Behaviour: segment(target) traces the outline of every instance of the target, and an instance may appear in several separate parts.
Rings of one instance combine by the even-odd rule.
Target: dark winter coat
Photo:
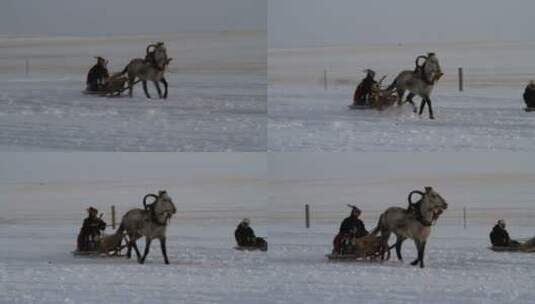
[[[102,65],[97,63],[89,70],[86,83],[88,88],[88,90],[95,91],[102,90],[104,87],[103,83],[104,85],[105,80],[109,77],[108,71],[106,67]]]
[[[341,224],[339,233],[340,235],[345,234],[354,234],[354,236],[358,238],[363,236],[368,235],[368,231],[365,228],[365,226],[363,222],[358,218],[354,216],[350,216],[346,218],[345,218]]]
[[[503,247],[505,246],[509,246],[509,245],[511,241],[508,232],[504,229],[498,225],[495,225],[491,233],[490,234],[490,239],[493,246],[499,246]]]
[[[372,90],[372,86],[378,83],[369,75],[367,75],[361,82],[358,86],[355,92],[354,97],[354,103],[362,104],[366,102],[368,97]]]
[[[527,107],[534,108],[535,108],[535,86],[528,85],[525,89],[525,91],[523,95],[523,97]]]
[[[103,220],[97,217],[87,217],[84,221],[77,240],[78,250],[83,251],[90,250],[94,250],[97,248],[91,248],[90,242],[94,242],[96,237],[99,235],[101,230],[105,230],[107,224]]]
[[[250,246],[254,246],[256,238],[255,234],[253,230],[250,226],[242,224],[239,224],[236,229],[235,232],[235,238],[237,242],[238,246],[243,246],[247,247]]]

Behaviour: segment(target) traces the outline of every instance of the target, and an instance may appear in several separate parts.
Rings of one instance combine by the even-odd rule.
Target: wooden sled
[[[379,261],[381,262],[390,258],[390,253],[388,245],[382,238],[377,236],[372,235],[368,235],[358,238],[356,238],[351,241],[352,245],[352,252],[344,253],[332,253],[325,256],[331,261],[367,261],[372,262]]]
[[[93,257],[124,257],[125,255],[120,253],[120,251],[116,253],[108,253],[108,254],[100,252],[101,251],[83,251],[75,250],[71,252],[74,256]]]
[[[489,249],[496,252],[514,252],[531,253],[535,253],[535,247],[525,247],[521,246],[517,247],[510,247],[494,246],[490,246]]]
[[[104,90],[95,91],[83,90],[82,94],[86,95],[90,95],[104,97],[123,97],[122,93],[130,88],[130,86],[126,86],[127,81],[126,77],[119,77],[109,80],[108,88]],[[142,81],[139,79],[134,82],[132,86]]]

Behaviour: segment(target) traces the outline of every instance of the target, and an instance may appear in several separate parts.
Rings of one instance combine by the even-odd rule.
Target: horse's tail
[[[376,236],[381,230],[383,218],[384,214],[381,214],[378,221],[377,226],[369,233],[372,235]]]
[[[121,223],[118,228],[116,232],[114,233],[119,234],[123,234],[126,229],[125,225],[124,224],[122,220]]]
[[[116,76],[121,76],[127,73],[129,66],[129,65],[128,63],[122,71],[115,74],[113,75]]]
[[[388,91],[390,91],[396,88],[397,88],[398,84],[398,80],[399,76],[397,76],[393,81],[386,89]]]

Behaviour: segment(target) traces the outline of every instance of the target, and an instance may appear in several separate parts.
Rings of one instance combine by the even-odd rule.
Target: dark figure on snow
[[[520,246],[520,245],[519,241],[511,240],[507,231],[505,228],[506,224],[504,220],[500,219],[494,227],[490,234],[490,239],[493,246],[500,247],[516,247]]]
[[[368,235],[368,231],[367,231],[363,222],[359,218],[361,214],[361,210],[355,206],[351,206],[351,212],[350,216],[346,218],[342,221],[338,235],[335,238],[333,243],[334,247],[333,252],[337,254],[340,254],[348,250],[344,250],[345,247],[350,246],[351,239],[355,238],[359,238]]]
[[[529,84],[526,87],[523,96],[525,102],[527,107],[530,108],[535,108],[535,80],[531,80]]]
[[[92,207],[87,208],[88,216],[84,221],[77,240],[78,251],[92,251],[97,250],[97,242],[100,235],[100,230],[105,230],[106,224],[102,219],[97,216],[98,210]]]
[[[267,250],[267,243],[264,239],[260,237],[256,237],[254,232],[250,225],[250,221],[248,218],[244,218],[237,227],[235,231],[235,238],[237,243],[239,247],[244,247],[257,248],[263,250]]]
[[[372,70],[368,69],[364,71],[366,72],[366,76],[360,83],[357,87],[355,91],[353,101],[353,105],[370,105],[370,94],[371,96],[373,86],[378,84],[374,78],[376,73]]]
[[[109,77],[109,74],[107,69],[107,65],[108,61],[101,57],[96,57],[97,63],[90,69],[88,73],[86,82],[88,91],[101,91],[105,90],[107,81]]]

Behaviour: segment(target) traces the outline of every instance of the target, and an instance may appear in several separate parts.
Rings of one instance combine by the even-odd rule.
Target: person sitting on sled
[[[528,108],[535,108],[535,80],[531,80],[527,86],[526,87],[523,96],[523,98]]]
[[[359,238],[365,236],[369,234],[365,227],[364,223],[359,219],[361,211],[358,207],[351,205],[348,206],[351,207],[351,214],[346,218],[342,221],[339,232],[335,238],[333,243],[334,247],[333,252],[337,254],[341,254],[344,247],[347,247],[352,238]]]
[[[86,86],[87,84],[87,91],[102,91],[106,89],[106,83],[109,77],[109,73],[107,69],[107,65],[108,61],[101,57],[96,57],[97,62],[89,71],[87,75]]]
[[[106,224],[98,215],[98,210],[92,206],[87,209],[88,214],[88,218],[84,219],[82,227],[78,236],[77,242],[77,246],[79,251],[91,251],[96,250],[96,243],[100,235],[100,230],[105,230]]]
[[[505,221],[503,219],[499,219],[490,234],[490,239],[493,246],[500,247],[517,247],[521,245],[518,241],[510,239],[509,235],[506,229],[505,230],[506,225]]]
[[[372,92],[373,85],[378,85],[377,81],[374,78],[376,73],[372,70],[368,69],[363,72],[366,72],[366,76],[360,83],[357,87],[355,91],[353,101],[353,105],[370,105],[370,96]]]
[[[249,225],[250,224],[250,220],[248,218],[244,218],[239,224],[236,229],[235,232],[235,238],[239,247],[250,247],[254,246],[256,242],[256,238],[255,234],[253,230]]]

